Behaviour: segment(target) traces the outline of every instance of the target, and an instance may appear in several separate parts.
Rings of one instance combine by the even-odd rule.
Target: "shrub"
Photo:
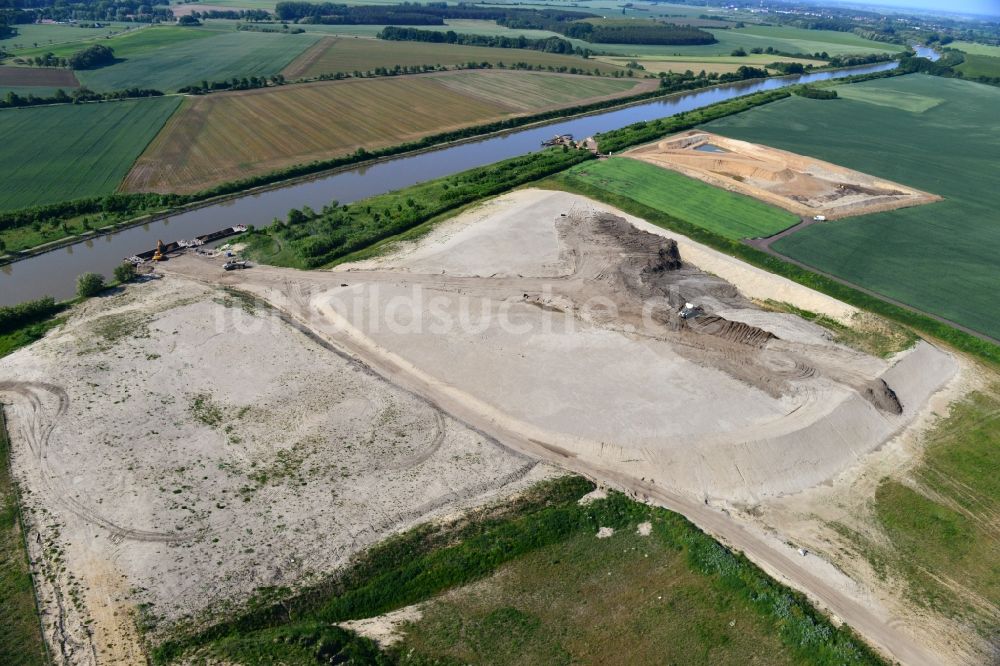
[[[135,278],[136,274],[136,267],[131,263],[126,262],[115,267],[114,272],[114,277],[117,282],[125,284]]]
[[[101,275],[94,273],[84,273],[77,278],[77,294],[82,297],[88,297],[93,296],[101,292],[105,287],[105,278]]]

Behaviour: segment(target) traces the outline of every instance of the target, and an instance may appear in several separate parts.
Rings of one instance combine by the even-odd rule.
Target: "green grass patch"
[[[948,46],[962,51],[968,54],[989,56],[1000,57],[1000,46],[996,46],[970,42],[956,41],[949,44]]]
[[[196,27],[162,26],[153,26],[118,33],[110,37],[104,36],[89,37],[85,43],[73,42],[52,45],[47,47],[26,49],[15,54],[19,56],[39,56],[50,52],[59,57],[68,57],[92,43],[98,43],[113,49],[116,58],[125,59],[162,48],[172,48],[182,43],[216,35],[214,32]]]
[[[623,647],[630,633],[639,642],[628,653],[660,664],[670,636],[683,641],[680,647],[698,663],[713,663],[749,649],[769,660],[761,663],[876,664],[884,663],[845,627],[835,628],[798,594],[771,580],[741,555],[731,553],[677,514],[636,502],[617,492],[583,507],[575,500],[594,486],[580,477],[567,477],[541,484],[515,500],[486,509],[451,524],[427,524],[384,542],[363,554],[337,579],[284,602],[257,603],[243,616],[189,636],[168,641],[153,651],[155,663],[167,663],[189,656],[249,664],[281,662],[289,665],[347,661],[353,655],[365,652],[369,663],[458,663],[481,660],[487,663],[506,663],[521,654],[539,658],[540,662],[597,661],[613,646],[594,643],[615,634]],[[503,584],[502,593],[471,614],[440,611],[423,634],[420,654],[406,645],[375,658],[368,644],[324,627],[339,621],[372,616],[484,580],[486,585]],[[551,594],[536,592],[534,599],[518,593],[516,576],[523,576],[523,585],[546,584]],[[595,543],[598,527],[611,527],[621,533],[606,543]],[[625,536],[646,520],[654,526],[650,537]],[[603,614],[602,627],[586,620]],[[457,599],[475,591],[459,590]],[[596,599],[605,590],[612,598]],[[500,579],[487,579],[499,569]]]
[[[913,113],[922,113],[943,103],[946,99],[898,90],[890,90],[874,87],[867,87],[859,85],[852,85],[848,86],[835,86],[838,97]]]
[[[996,130],[996,109],[1000,107],[1000,89],[966,81],[914,74],[836,87],[843,99],[830,103],[794,97],[707,124],[706,129],[730,137],[769,145],[831,162],[943,196],[942,202],[810,226],[775,243],[774,248],[783,254],[851,282],[996,338],[1000,338],[1000,308],[996,308],[997,258],[1000,254],[1000,225],[996,224],[1000,193],[995,182],[996,166],[1000,161],[1000,134]],[[848,98],[857,94],[862,94],[904,100],[915,96],[945,100],[921,113],[902,112],[897,109]]]
[[[179,105],[180,97],[166,97],[116,102],[0,110],[0,134],[5,137],[5,158],[0,165],[0,210],[9,210],[110,193],[116,189],[136,159]]]
[[[33,585],[28,566],[27,556],[19,517],[16,488],[13,482],[9,465],[10,447],[3,415],[0,409],[0,617],[4,618],[0,626],[0,663],[11,666],[43,666],[48,663],[35,602]],[[0,356],[4,355],[9,336],[0,336]]]
[[[581,164],[560,176],[571,181],[575,180],[619,195],[626,196],[642,204],[682,219],[727,238],[736,239],[771,236],[799,222],[799,218],[793,214],[742,195],[736,194],[669,170],[630,158],[620,157]]]
[[[0,334],[0,358],[7,355],[42,338],[48,331],[62,323],[64,320],[60,318],[55,318],[43,322],[31,324],[14,331],[8,333]]]
[[[101,28],[87,28],[69,25],[45,24],[20,24],[16,26],[18,34],[14,36],[0,41],[0,48],[18,56],[26,55],[35,56],[72,44],[77,46],[69,46],[71,53],[84,47],[84,43],[110,37],[128,30],[137,30],[136,24],[114,23]]]
[[[119,63],[99,69],[78,72],[78,77],[83,85],[98,91],[112,91],[133,87],[158,89],[168,93],[188,85],[200,84],[202,80],[221,81],[252,76],[267,77],[278,73],[303,51],[314,43],[319,36],[302,34],[279,34],[243,31],[239,32],[199,32],[201,28],[171,28],[169,33],[153,33],[151,38],[144,37],[141,33],[133,37],[137,40],[134,52]],[[161,41],[175,40],[172,45],[155,48],[145,40],[152,38]],[[194,35],[208,37],[190,39]],[[161,40],[158,34],[169,35]]]
[[[885,478],[878,488],[872,506],[875,520],[888,540],[873,540],[857,533],[844,533],[877,570],[906,582],[909,596],[927,607],[978,628],[986,639],[993,639],[996,623],[995,609],[1000,603],[1000,531],[996,519],[1000,508],[1000,386],[995,383],[987,389],[971,394],[953,406],[950,415],[938,423],[928,437],[924,459],[905,482]]]
[[[675,231],[703,244],[845,302],[942,340],[995,366],[1000,366],[1000,346],[978,338],[916,312],[900,307],[814,272],[800,267],[733,239],[727,238],[697,225],[637,202],[629,197],[612,193],[598,187],[557,176],[538,182],[536,186],[573,192],[604,202],[668,230]]]
[[[407,655],[402,663],[440,660],[468,664],[524,664],[616,663],[626,654],[630,664],[663,664],[665,658],[677,664],[714,664],[743,662],[764,665],[801,663],[781,641],[775,626],[736,592],[715,584],[688,564],[683,549],[675,549],[660,531],[669,529],[664,522],[655,523],[656,534],[641,537],[631,525],[611,537],[598,540],[591,531],[581,531],[561,542],[540,549],[501,567],[495,576],[444,596],[428,604],[420,621],[408,626],[399,652]]]
[[[962,64],[958,65],[955,69],[963,74],[966,78],[976,78],[980,77],[995,78],[1000,78],[1000,56],[994,56],[974,54],[967,54]]]

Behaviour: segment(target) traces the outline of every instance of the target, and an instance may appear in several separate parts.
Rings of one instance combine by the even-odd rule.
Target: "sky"
[[[929,9],[953,13],[965,13],[996,16],[1000,16],[1000,0],[876,0],[871,4],[876,5],[909,8]],[[856,2],[853,4],[861,4]]]

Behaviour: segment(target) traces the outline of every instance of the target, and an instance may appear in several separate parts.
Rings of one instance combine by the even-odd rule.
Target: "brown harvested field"
[[[80,85],[72,71],[67,69],[57,68],[27,67],[6,67],[0,66],[0,87],[25,87],[29,86],[50,87],[76,88]]]
[[[483,72],[454,72],[390,78],[322,82],[188,98],[138,160],[123,184],[124,191],[194,192],[225,181],[248,177],[293,165],[352,153],[360,147],[371,149],[412,141],[425,136],[532,112],[642,91],[651,81],[582,76],[502,71]],[[519,100],[505,99],[495,92],[505,88],[518,91]],[[468,81],[465,74],[482,79],[475,83]]]
[[[288,79],[311,78],[326,74],[364,72],[379,67],[438,65],[449,67],[481,62],[510,64],[521,62],[555,68],[577,68],[592,71],[596,68],[603,73],[625,70],[622,66],[566,55],[553,54],[523,49],[503,49],[462,45],[388,41],[356,37],[329,37],[321,40],[291,63],[282,73]]]
[[[693,177],[713,185],[753,197],[803,216],[821,215],[831,219],[885,211],[939,201],[941,197],[823,161],[762,145],[727,138],[698,130],[692,130],[628,151],[625,155]]]

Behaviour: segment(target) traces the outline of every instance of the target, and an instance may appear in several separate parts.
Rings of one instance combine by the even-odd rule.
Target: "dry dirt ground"
[[[36,344],[0,361],[0,381],[11,430],[15,473],[25,491],[33,567],[40,573],[45,629],[63,664],[141,661],[133,615],[158,630],[245,601],[259,586],[304,584],[342,564],[353,553],[398,528],[509,493],[551,472],[547,461],[681,513],[810,597],[904,664],[940,664],[957,659],[885,593],[846,575],[825,557],[800,557],[785,534],[777,508],[759,522],[755,506],[779,506],[854,471],[925,421],[928,405],[962,375],[956,358],[924,341],[886,361],[833,343],[825,330],[793,316],[759,310],[750,299],[772,299],[846,320],[855,312],[846,305],[580,196],[524,189],[485,203],[387,257],[330,271],[306,272],[259,266],[226,274],[217,259],[179,255],[162,267],[167,276],[79,306],[66,325]],[[706,313],[691,321],[677,316],[684,302],[696,302]],[[219,288],[234,287],[270,305]]]
[[[851,578],[824,557],[801,557],[776,524],[751,521],[754,506],[797,496],[855,469],[926,417],[929,401],[959,375],[960,363],[950,354],[924,341],[886,361],[833,343],[824,329],[790,315],[759,310],[750,299],[773,299],[845,320],[855,312],[844,304],[582,197],[560,192],[522,190],[483,204],[386,257],[325,272],[303,272],[262,266],[227,274],[214,262],[190,256],[173,259],[165,270],[211,283],[230,284],[263,298],[393,382],[433,401],[448,413],[517,450],[589,476],[686,515],[704,529],[747,554],[771,574],[800,589],[895,658],[907,664],[940,664],[958,659],[889,594]],[[687,301],[704,307],[704,316],[682,320],[677,311]]]
[[[12,437],[14,474],[23,489],[32,564],[38,579],[44,627],[58,664],[145,663],[135,620],[156,632],[246,601],[259,587],[303,585],[333,571],[360,549],[417,523],[516,492],[555,471],[470,429],[423,399],[394,386],[279,317],[266,306],[178,277],[165,277],[87,302],[73,310],[67,323],[40,342],[0,360],[0,391]]]
[[[693,177],[719,187],[757,198],[803,216],[822,215],[830,219],[885,211],[939,201],[941,197],[826,162],[766,146],[732,139],[698,130],[692,130],[624,153],[628,156]]]

